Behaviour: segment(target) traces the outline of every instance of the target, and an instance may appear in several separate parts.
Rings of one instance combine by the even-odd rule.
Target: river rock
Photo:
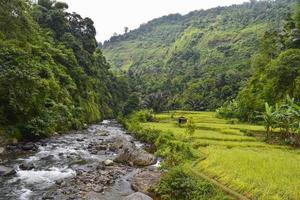
[[[104,132],[102,131],[97,133],[99,134],[97,135],[102,136],[109,136],[109,133],[108,132]]]
[[[152,198],[140,192],[135,192],[137,193],[134,193],[124,198],[124,200],[153,200]]]
[[[11,143],[14,145],[18,144],[18,139],[14,138],[13,138]]]
[[[60,180],[56,180],[55,183],[60,186],[62,187],[66,185],[66,182],[62,179],[58,179]]]
[[[15,169],[3,166],[0,166],[0,176],[7,176],[14,175],[16,173]]]
[[[161,172],[157,170],[156,171],[144,170],[146,171],[141,171],[141,172],[136,174],[133,178],[131,184],[133,190],[147,194],[148,194],[154,189],[155,185],[159,183],[160,178],[162,174]]]
[[[110,145],[109,149],[112,151],[118,151],[123,148],[131,145],[131,143],[124,137],[115,137],[117,138],[113,138],[111,141],[112,144]]]
[[[104,188],[100,186],[95,186],[94,188],[93,186],[93,191],[99,193],[103,192],[104,190]]]
[[[31,170],[35,168],[35,165],[32,163],[21,163],[23,164],[19,165],[19,168],[22,170]]]
[[[3,147],[0,147],[0,154],[3,154],[5,150]]]
[[[53,155],[49,155],[44,157],[43,157],[39,160],[49,161],[54,159],[56,157]]]
[[[6,148],[6,150],[11,151],[15,151],[19,148],[15,145],[7,145]]]
[[[137,166],[147,166],[156,163],[156,159],[153,155],[148,153],[142,149],[139,149],[134,146],[134,144],[130,143],[131,144],[127,146],[122,149],[122,150],[115,159],[116,162],[118,162],[136,165]]]
[[[108,159],[104,161],[105,166],[112,166],[114,162],[111,160]]]
[[[27,143],[22,146],[22,150],[27,151],[32,151],[30,150],[35,151],[37,150],[37,146],[33,143]]]
[[[105,145],[97,145],[95,148],[100,151],[103,150],[107,150],[107,146]]]

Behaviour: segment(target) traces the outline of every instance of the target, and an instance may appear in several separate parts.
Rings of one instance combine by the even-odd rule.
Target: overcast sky
[[[147,22],[151,19],[174,13],[186,14],[191,11],[210,8],[220,6],[225,6],[233,4],[239,4],[249,0],[57,0],[67,2],[69,6],[69,13],[74,11],[85,17],[90,17],[95,23],[97,31],[97,40],[102,42],[110,38],[113,34],[115,32],[119,34],[124,32],[124,27],[129,27],[130,30],[138,28],[140,24]]]

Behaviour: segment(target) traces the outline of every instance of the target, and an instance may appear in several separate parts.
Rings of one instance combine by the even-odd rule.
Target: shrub
[[[227,119],[234,118],[238,118],[239,112],[238,107],[238,103],[234,100],[229,102],[224,103],[224,105],[216,110],[216,116],[219,118],[223,118]]]
[[[174,136],[171,132],[167,132],[160,135],[156,141],[155,146],[159,149],[156,153],[156,155],[164,158],[164,160],[162,166],[166,168],[171,167],[177,166],[181,164],[186,160],[193,159],[194,157],[193,153],[189,145],[183,142],[175,140]]]
[[[190,200],[211,199],[222,199],[215,196],[217,195],[216,190],[211,184],[195,178],[187,173],[180,167],[174,167],[166,174],[162,177],[160,183],[156,189],[156,193],[160,195],[162,200]]]
[[[132,113],[124,119],[126,120],[124,121],[128,120],[138,122],[149,122],[154,121],[154,115],[153,110],[144,109],[144,110],[137,111]]]
[[[191,139],[191,138],[195,132],[196,126],[192,118],[189,118],[186,126],[186,132],[188,135],[190,139]]]
[[[174,199],[182,200],[187,199],[192,199],[193,196],[195,196],[195,192],[197,189],[197,182],[193,179],[183,172],[182,168],[174,168],[168,172],[165,176],[163,176],[156,191],[160,195],[163,200]]]

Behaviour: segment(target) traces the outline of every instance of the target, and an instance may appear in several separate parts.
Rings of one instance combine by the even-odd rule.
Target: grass
[[[177,140],[190,142],[190,146],[201,155],[205,155],[205,159],[199,160],[192,164],[189,164],[189,167],[208,176],[234,190],[252,199],[284,199],[288,200],[293,199],[300,199],[300,172],[299,168],[300,164],[300,150],[291,148],[287,146],[283,146],[267,144],[262,140],[264,128],[263,126],[244,124],[216,118],[214,112],[192,112],[174,111],[172,112],[159,114],[155,115],[157,122],[142,123],[143,128],[151,128],[159,130],[163,132],[172,132]],[[196,128],[191,140],[187,140],[187,135],[185,131],[185,127],[180,127],[175,123],[178,116],[184,116],[188,118],[193,118]],[[249,136],[252,132],[254,136]]]

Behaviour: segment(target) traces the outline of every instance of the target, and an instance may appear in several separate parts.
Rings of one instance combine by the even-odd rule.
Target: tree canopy
[[[298,14],[290,15],[295,1],[291,0],[277,0],[275,1],[253,1],[242,4],[204,10],[194,11],[186,15],[174,14],[155,19],[126,34],[114,36],[108,41],[104,42],[102,47],[104,54],[112,65],[112,69],[118,73],[127,75],[131,91],[138,93],[141,98],[141,106],[148,107],[156,110],[177,109],[200,110],[213,110],[236,98],[241,88],[243,88],[252,74],[251,59],[259,50],[262,45],[267,47],[271,57],[277,55],[281,50],[283,45],[293,45],[279,43],[284,38],[274,38],[264,34],[267,30],[270,35],[284,26],[287,18],[298,18]],[[152,104],[146,103],[142,102],[152,102]],[[261,43],[263,36],[265,39]],[[161,99],[163,93],[164,100]]]
[[[67,4],[50,0],[39,0],[37,4],[33,4],[29,1],[19,0],[0,0],[0,15],[0,126],[5,128],[7,134],[24,138],[34,138],[50,135],[56,131],[63,131],[82,127],[84,123],[91,123],[107,117],[112,117],[122,110],[122,103],[127,97],[127,85],[126,80],[115,76],[109,71],[110,66],[106,61],[100,49],[97,49],[97,43],[95,38],[96,32],[92,20],[88,18],[82,18],[79,14],[66,12]]]

